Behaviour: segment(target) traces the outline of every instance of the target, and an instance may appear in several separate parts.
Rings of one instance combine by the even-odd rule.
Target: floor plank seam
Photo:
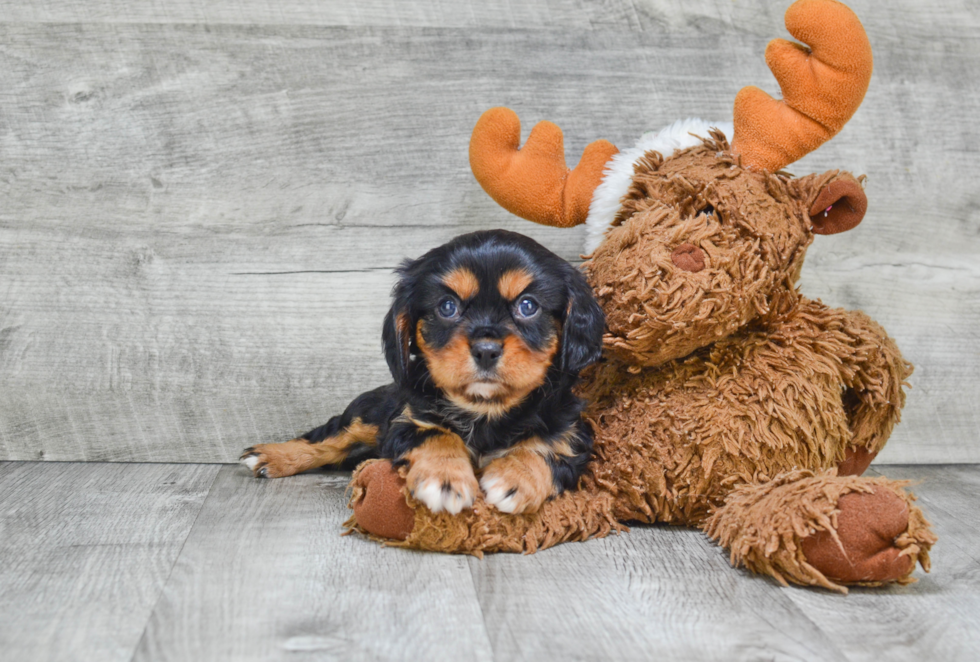
[[[789,586],[779,588],[787,593],[787,599],[793,606],[802,619],[811,624],[815,630],[821,633],[825,637],[831,648],[839,657],[839,659],[849,662],[854,659],[836,646],[833,633],[826,630],[816,621],[811,618],[795,596],[794,592],[799,590],[808,591],[825,590],[812,587],[808,587]],[[765,617],[760,614],[760,616],[764,621],[769,622]],[[806,648],[806,642],[801,642]]]
[[[487,621],[486,615],[483,609],[483,605],[480,599],[480,592],[478,588],[474,570],[474,565],[471,558],[467,563],[472,586],[478,609],[479,609],[483,627],[487,642],[490,650],[492,660],[498,660],[494,647]],[[480,563],[486,562],[486,559],[476,559]]]
[[[194,530],[207,502],[211,497],[213,487],[216,480],[221,471],[220,464],[213,474],[208,486],[207,495],[202,501],[192,523],[187,532],[173,561],[165,579],[162,583],[157,597],[148,615],[140,635],[128,659],[133,662],[146,636],[149,625],[161,601],[175,569],[181,558],[186,544]]]

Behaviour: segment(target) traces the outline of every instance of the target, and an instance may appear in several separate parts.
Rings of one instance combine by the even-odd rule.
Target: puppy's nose
[[[487,340],[481,340],[472,344],[471,349],[471,353],[479,367],[484,370],[488,370],[494,366],[502,353],[502,345],[499,341]]]

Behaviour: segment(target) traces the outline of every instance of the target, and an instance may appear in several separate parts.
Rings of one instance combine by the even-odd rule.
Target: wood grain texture
[[[884,589],[853,589],[846,598],[805,591],[788,591],[789,598],[855,662],[888,659],[929,660],[975,660],[980,653],[980,626],[976,617],[980,610],[980,554],[977,550],[977,501],[980,494],[980,471],[977,466],[886,466],[868,473],[913,481],[912,490],[919,498],[918,503],[933,523],[940,540],[932,552],[933,573],[917,575],[920,581],[908,587],[891,587]]]
[[[130,660],[152,610],[219,468],[213,465],[141,465],[1,463],[0,468],[0,602],[0,646],[4,660]]]
[[[492,555],[481,559],[421,553],[383,547],[358,536],[341,537],[348,473],[320,471],[285,479],[257,480],[242,468],[195,465],[46,463],[0,463],[0,644],[10,660],[270,660],[303,658],[353,660],[473,659],[478,660],[606,659],[698,662],[710,660],[974,661],[980,648],[980,564],[975,513],[980,506],[980,466],[881,466],[878,473],[910,481],[940,539],[933,551],[933,571],[910,586],[853,590],[846,596],[801,587],[783,588],[771,580],[729,567],[727,554],[694,529],[645,525],[602,540],[564,545],[533,555]]]
[[[298,653],[323,659],[394,660],[444,659],[490,660],[492,656],[470,573],[464,558],[388,549],[360,537],[341,537],[341,524],[348,515],[345,495],[348,473],[313,473],[280,480],[256,480],[242,467],[222,468],[149,622],[133,660],[261,660],[296,659]]]
[[[579,253],[583,233],[536,227],[507,215],[484,194],[467,170],[466,147],[473,122],[489,106],[510,105],[526,124],[549,118],[565,128],[570,163],[596,137],[627,146],[642,132],[687,115],[728,119],[736,90],[747,83],[778,91],[761,57],[767,40],[783,34],[781,8],[764,2],[511,3],[450,12],[446,3],[319,3],[305,14],[301,4],[238,3],[7,3],[0,5],[0,441],[0,459],[230,461],[244,445],[290,437],[324,421],[360,391],[386,381],[378,334],[395,265],[461,232],[495,226],[527,232],[570,260]],[[876,53],[875,75],[863,107],[838,137],[793,167],[798,174],[840,167],[869,174],[866,222],[850,234],[817,238],[804,269],[803,292],[833,305],[864,309],[885,326],[917,368],[904,419],[880,459],[891,462],[975,462],[980,460],[980,357],[975,330],[980,326],[980,198],[974,185],[980,170],[980,46],[973,36],[980,13],[968,3],[945,0],[927,12],[907,0],[883,6],[852,2],[868,27]]]
[[[304,2],[300,0],[180,0],[164,3],[99,0],[83,3],[61,0],[47,0],[26,5],[4,0],[0,4],[0,16],[11,22],[179,23],[240,24],[275,25],[279,24],[360,26],[364,25],[469,28],[500,27],[526,29],[545,29],[553,27],[588,29],[599,27],[639,29],[640,23],[634,3],[629,0],[604,0],[597,2],[582,0],[413,0],[407,3],[396,0],[332,0],[328,2]]]
[[[146,23],[266,25],[387,26],[446,28],[588,29],[729,34],[733,31],[752,33],[767,38],[783,28],[783,13],[788,3],[755,1],[707,0],[525,0],[332,0],[328,3],[313,3],[297,0],[175,0],[165,3],[92,0],[82,3],[69,0],[36,0],[30,3],[0,0],[0,16],[6,22],[51,23]],[[926,10],[906,2],[878,3],[871,0],[851,0],[847,4],[857,12],[873,41],[901,41],[905,35],[933,43],[936,48],[947,35],[969,36],[977,23],[977,8],[968,0],[937,0]]]
[[[980,488],[980,468],[972,466],[883,466],[881,474],[917,482],[914,489],[941,539],[933,553],[933,571],[927,575],[917,570],[918,582],[908,586],[873,589],[855,588],[846,596],[801,587],[780,588],[774,581],[729,567],[727,554],[694,529],[638,525],[625,534],[591,542],[563,545],[529,557],[497,555],[470,562],[496,658],[509,660],[572,659],[650,660],[653,653],[660,660],[884,660],[975,660],[980,647],[980,626],[975,618],[980,600],[980,561],[975,550],[980,539],[975,524]]]
[[[650,660],[655,651],[656,659],[684,661],[762,659],[845,660],[847,656],[796,607],[787,595],[768,582],[731,569],[725,553],[710,543],[701,532],[691,529],[640,526],[622,535],[585,543],[564,545],[530,556],[498,555],[470,561],[487,627],[498,660],[578,659]]]

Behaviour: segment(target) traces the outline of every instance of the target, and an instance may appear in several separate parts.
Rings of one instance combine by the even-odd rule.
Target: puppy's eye
[[[516,309],[517,315],[522,318],[527,319],[534,317],[539,310],[539,305],[535,300],[529,297],[523,297],[518,303]]]
[[[707,204],[704,208],[698,210],[697,215],[714,215],[715,209],[711,204]]]
[[[450,298],[447,298],[441,301],[437,309],[439,316],[445,319],[454,319],[458,316],[459,312],[458,306],[454,300]]]

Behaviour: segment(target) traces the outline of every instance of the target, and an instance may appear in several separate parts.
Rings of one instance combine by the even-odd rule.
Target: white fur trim
[[[620,208],[622,198],[626,195],[634,174],[634,165],[647,151],[656,151],[666,158],[678,151],[700,144],[701,140],[697,136],[708,138],[710,128],[717,128],[729,138],[733,135],[733,124],[729,122],[709,122],[695,118],[679,120],[657,132],[648,132],[642,135],[634,147],[618,153],[607,163],[602,181],[593,193],[586,222],[585,253],[591,253],[599,246]]]

